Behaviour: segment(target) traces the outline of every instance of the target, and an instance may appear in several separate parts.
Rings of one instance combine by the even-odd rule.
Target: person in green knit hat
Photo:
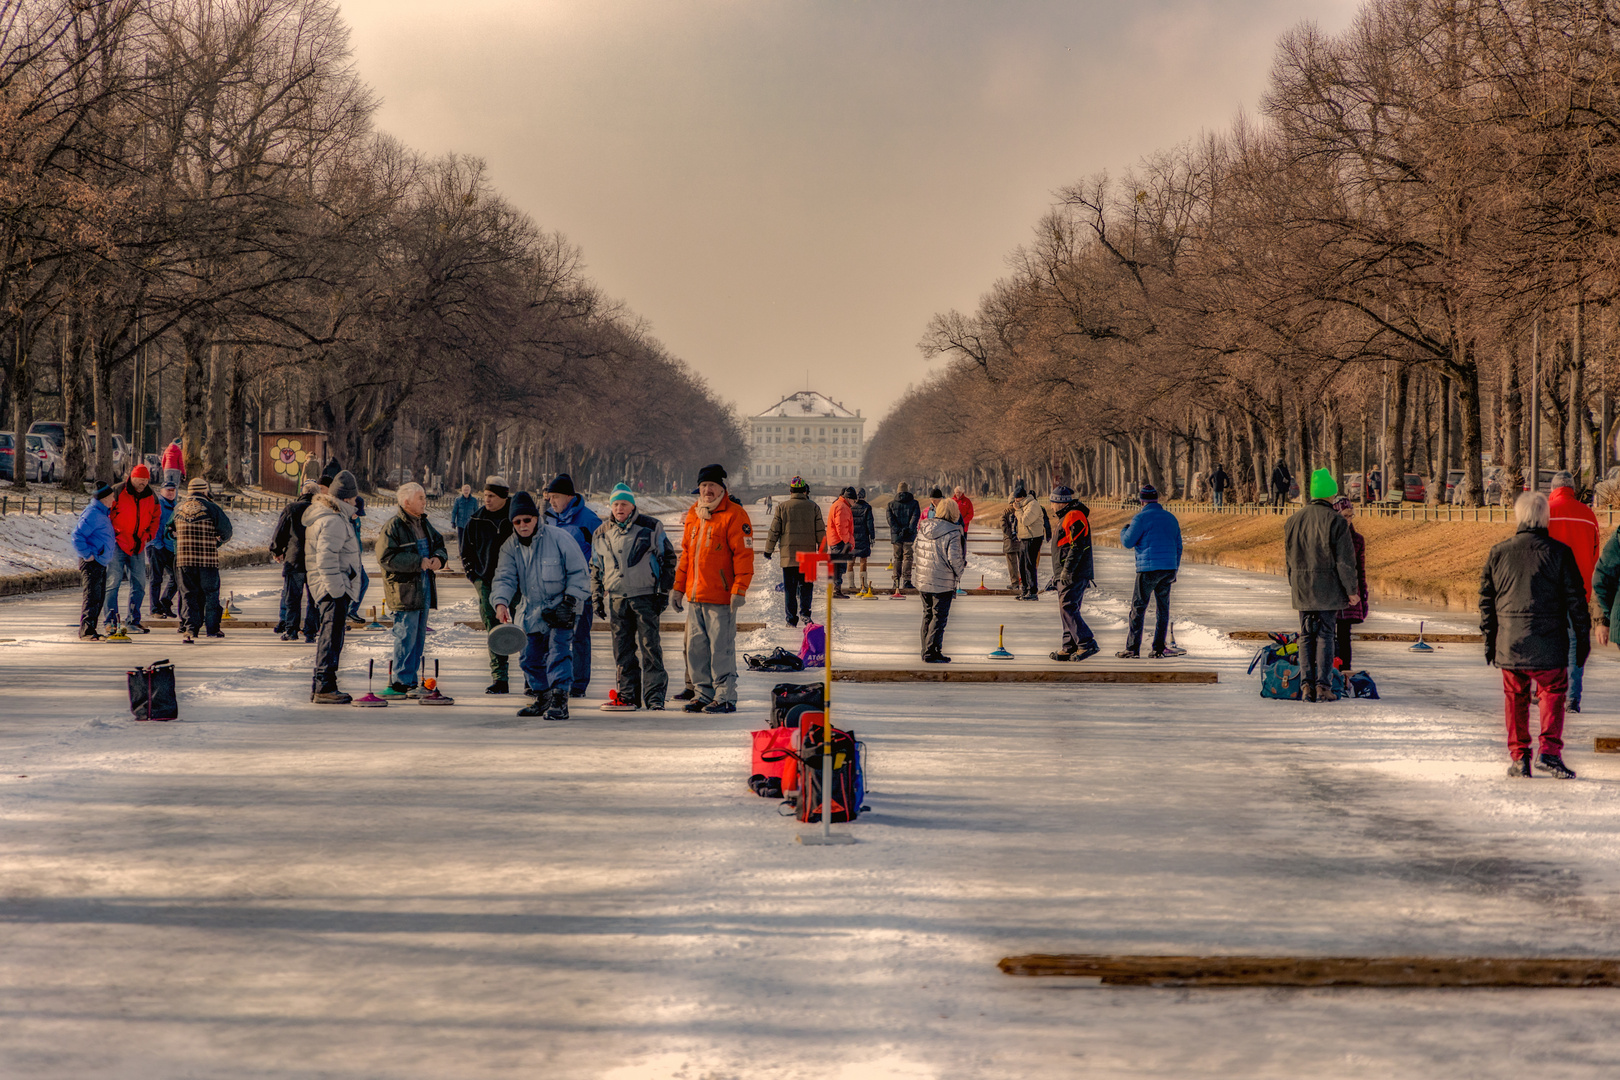
[[[668,604],[678,558],[660,520],[637,512],[634,494],[626,483],[615,486],[609,498],[610,514],[593,533],[589,572],[592,606],[595,617],[610,622],[617,682],[602,708],[612,710],[642,709],[664,710],[668,683],[661,647],[661,616]]]
[[[1311,476],[1309,489],[1310,501],[1284,523],[1285,559],[1292,605],[1300,614],[1299,653],[1304,701],[1337,701],[1332,682],[1338,613],[1350,604],[1350,597],[1359,595],[1359,580],[1355,551],[1347,520],[1333,509],[1329,501],[1338,494],[1338,485],[1329,469],[1317,469]]]

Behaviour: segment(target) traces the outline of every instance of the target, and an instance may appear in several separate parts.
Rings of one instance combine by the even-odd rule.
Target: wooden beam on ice
[[[1359,641],[1416,642],[1419,638],[1418,633],[1353,631],[1351,639]],[[1483,635],[1479,633],[1445,633],[1425,632],[1422,636],[1426,642],[1447,644],[1458,643],[1483,643]],[[1230,639],[1242,641],[1271,641],[1271,632],[1254,630],[1238,630],[1227,633]]]
[[[859,668],[833,669],[833,681],[869,683],[909,683],[932,682],[969,683],[1087,683],[1118,684],[1213,684],[1218,682],[1218,672],[1169,669],[1106,670],[1071,667],[1060,669],[993,669],[947,668],[943,666],[925,669],[869,669]]]
[[[1596,736],[1594,749],[1596,753],[1615,753],[1620,754],[1620,736]]]
[[[998,965],[1003,972],[1016,976],[1097,978],[1106,985],[1234,987],[1327,987],[1331,986],[1448,988],[1487,987],[1563,988],[1620,986],[1620,960],[1596,958],[1372,957],[1143,956],[1133,955],[1038,954],[1003,958]]]

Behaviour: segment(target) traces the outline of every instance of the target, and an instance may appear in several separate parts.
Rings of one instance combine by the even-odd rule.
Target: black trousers
[[[853,557],[853,546],[845,543],[838,543],[830,546],[828,550],[832,563],[835,591],[843,592],[843,576],[850,568],[850,561]]]
[[[1154,652],[1164,651],[1170,622],[1169,609],[1170,590],[1177,574],[1176,570],[1138,571],[1135,580],[1129,618],[1126,651],[1139,652],[1143,635],[1146,607],[1150,597],[1155,601],[1155,629],[1152,646]]]
[[[786,614],[791,623],[801,617],[810,622],[814,622],[813,595],[814,584],[812,580],[807,580],[796,566],[784,566],[782,571],[784,587]]]
[[[150,612],[155,615],[162,611],[171,610],[178,592],[179,584],[173,551],[150,546],[147,551],[149,596]]]
[[[94,559],[80,559],[79,564],[83,587],[80,624],[81,635],[97,632],[98,622],[105,599],[107,567]]]
[[[313,673],[312,689],[314,693],[337,691],[337,675],[346,633],[346,615],[350,598],[346,595],[326,596],[315,602],[319,617],[319,627],[316,642],[316,655]]]
[[[204,626],[209,634],[219,633],[222,610],[219,598],[220,574],[218,567],[180,567],[180,576],[182,591],[182,606],[179,621],[194,635]]]
[[[954,591],[932,593],[926,592],[921,593],[924,612],[921,633],[921,644],[923,657],[942,652],[942,642],[951,606],[955,596]]]
[[[1037,537],[1020,541],[1019,564],[1020,587],[1025,595],[1033,595],[1039,592],[1038,571],[1039,557],[1043,542],[1042,537]]]
[[[1335,622],[1336,655],[1341,664],[1342,669],[1347,675],[1352,669],[1352,644],[1351,633],[1353,628],[1356,624],[1341,618]]]
[[[665,702],[668,679],[663,659],[660,634],[661,612],[657,595],[611,598],[608,604],[619,698],[625,702],[647,705]]]
[[[1323,611],[1300,611],[1300,628],[1299,653],[1303,683],[1330,684],[1336,641],[1337,610]]]

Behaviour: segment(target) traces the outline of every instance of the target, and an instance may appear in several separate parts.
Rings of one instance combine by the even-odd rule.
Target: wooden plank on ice
[[[1116,684],[1211,684],[1219,682],[1216,671],[1165,669],[1104,670],[1075,667],[1059,669],[994,669],[948,668],[942,666],[925,669],[871,669],[857,668],[833,669],[833,681],[872,683],[908,683],[931,682],[970,683],[1093,683]]]
[[[273,629],[275,625],[273,621],[236,618],[222,621],[221,628],[250,629]],[[159,619],[148,619],[142,624],[153,629],[178,627],[176,620]],[[680,621],[662,621],[661,630],[668,633],[684,633],[685,623]],[[750,632],[765,629],[767,624],[761,622],[741,622],[736,625],[739,632]],[[612,629],[606,621],[594,620],[593,632],[607,633]],[[452,624],[477,630],[483,629],[480,621],[463,620]],[[392,627],[392,619],[377,620],[385,627]]]
[[[1620,736],[1596,736],[1595,741],[1595,753],[1620,753]]]
[[[1321,987],[1334,986],[1447,988],[1482,987],[1572,988],[1620,986],[1620,960],[1599,958],[1386,957],[1182,956],[1039,954],[1004,958],[998,965],[1004,973],[1018,976],[1095,978],[1108,985],[1235,987]]]
[[[1352,639],[1360,641],[1415,642],[1419,639],[1418,633],[1392,632],[1352,631]],[[1455,643],[1483,643],[1483,635],[1478,633],[1444,633],[1426,632],[1422,635],[1425,642],[1450,644]],[[1266,641],[1271,639],[1271,632],[1254,630],[1238,630],[1227,633],[1230,639],[1242,641]]]

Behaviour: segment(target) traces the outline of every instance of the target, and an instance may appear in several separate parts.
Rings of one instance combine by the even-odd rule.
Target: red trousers
[[[1533,682],[1539,689],[1540,753],[1561,756],[1568,678],[1567,668],[1529,671],[1502,670],[1505,701],[1507,734],[1510,757],[1516,759],[1532,748],[1528,725],[1529,700]]]

